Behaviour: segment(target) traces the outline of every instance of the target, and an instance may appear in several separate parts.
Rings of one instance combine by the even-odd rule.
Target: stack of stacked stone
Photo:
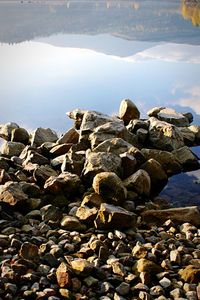
[[[191,125],[193,118],[191,113],[181,114],[169,108],[155,108],[148,112],[149,119],[140,119],[140,112],[133,102],[127,99],[121,102],[118,117],[112,117],[93,111],[75,110],[66,114],[75,121],[75,125],[60,137],[50,129],[38,128],[31,135],[23,128],[14,123],[0,125],[0,137],[6,140],[1,149],[0,164],[0,299],[46,299],[50,300],[65,299],[117,300],[132,299],[200,299],[200,226],[200,214],[197,206],[173,208],[163,199],[158,196],[167,183],[169,177],[182,172],[199,169],[198,157],[189,148],[200,144],[200,126]]]

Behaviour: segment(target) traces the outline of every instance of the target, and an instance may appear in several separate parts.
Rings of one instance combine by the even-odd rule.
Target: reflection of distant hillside
[[[47,36],[58,33],[91,34],[107,33],[125,38],[126,39],[146,41],[167,41],[179,43],[200,44],[200,37],[198,29],[194,27],[183,19],[179,10],[180,5],[179,0],[165,2],[161,1],[151,1],[145,0],[125,2],[121,1],[67,1],[58,3],[52,0],[45,2],[49,4],[31,3],[10,3],[0,2],[0,42],[14,43],[32,39],[36,37]]]

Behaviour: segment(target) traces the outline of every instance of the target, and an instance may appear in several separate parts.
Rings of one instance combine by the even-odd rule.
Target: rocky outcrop
[[[199,261],[200,257],[199,244],[200,213],[198,206],[172,208],[169,203],[157,195],[165,187],[169,176],[188,170],[195,170],[199,168],[198,158],[188,146],[200,145],[199,126],[191,125],[192,117],[190,113],[182,114],[163,108],[154,108],[149,114],[150,118],[141,120],[138,108],[129,100],[122,100],[118,117],[111,117],[94,111],[76,110],[67,114],[75,121],[74,128],[69,129],[60,137],[50,129],[37,128],[29,139],[29,132],[14,123],[0,125],[0,135],[6,142],[0,155],[0,299],[46,299],[50,300],[69,299],[112,299],[116,300],[151,299],[196,299],[199,295]]]

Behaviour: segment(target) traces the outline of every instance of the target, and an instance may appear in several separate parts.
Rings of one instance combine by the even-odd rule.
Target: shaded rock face
[[[166,109],[162,109],[158,112],[157,116],[159,120],[167,122],[172,124],[176,126],[181,126],[181,127],[185,126],[189,126],[189,121],[187,117],[180,113],[177,113],[174,109],[168,108],[164,108]]]
[[[9,157],[15,156],[19,156],[22,151],[25,147],[25,145],[19,142],[7,142],[2,145],[1,150],[2,154],[3,154]]]
[[[124,100],[120,108],[120,119],[92,111],[76,110],[67,114],[75,121],[75,127],[68,130],[60,138],[50,129],[38,128],[29,140],[29,134],[15,123],[0,125],[0,136],[5,139],[8,150],[0,154],[0,299],[46,299],[50,300],[69,299],[101,300],[172,299],[197,299],[200,293],[199,286],[200,252],[199,248],[200,214],[198,206],[172,209],[168,202],[159,196],[155,197],[166,184],[168,177],[186,170],[193,170],[199,168],[198,157],[187,147],[200,144],[199,126],[185,124],[185,117],[190,124],[193,115],[174,113],[175,117],[163,116],[163,108],[155,108],[149,113],[152,117],[146,120],[140,120],[138,108],[129,100]],[[182,122],[180,127],[173,125],[175,119],[177,123]],[[18,144],[22,145],[20,151],[16,150]]]

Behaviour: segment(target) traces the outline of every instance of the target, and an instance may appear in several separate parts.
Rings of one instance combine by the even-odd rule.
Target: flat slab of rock
[[[0,201],[2,201],[11,204],[9,205],[14,205],[18,202],[23,201],[28,199],[28,198],[27,194],[24,193],[20,184],[16,182],[14,182],[8,181],[10,182],[6,182],[4,185],[0,185]]]
[[[184,146],[184,140],[183,136],[178,128],[173,125],[163,121],[161,121],[153,117],[152,117],[148,120],[150,121],[149,132],[149,142],[154,149],[159,149],[169,151],[173,151],[171,150],[177,149]]]
[[[31,145],[34,145],[39,146],[46,142],[56,142],[58,140],[58,136],[57,135],[54,131],[49,128],[44,128],[38,127],[33,133],[31,140]]]
[[[197,206],[192,206],[188,207],[174,208],[169,209],[159,210],[152,210],[144,211],[141,215],[144,222],[150,225],[151,224],[163,224],[163,222],[169,219],[170,219],[174,222],[181,224],[185,222],[191,222],[189,223],[196,225],[194,226],[199,226],[200,224],[200,214],[199,210]]]
[[[120,138],[111,138],[113,139],[109,139],[105,140],[92,150],[95,152],[110,152],[114,154],[118,155],[127,151],[131,148],[132,148],[132,144],[131,144]]]
[[[96,228],[101,229],[120,229],[133,227],[136,223],[136,215],[133,213],[126,210],[119,206],[115,206],[110,204],[103,203],[100,207],[95,223]]]
[[[123,120],[126,126],[131,120],[132,120],[141,118],[140,117],[140,113],[138,109],[134,103],[129,99],[126,99],[122,100],[120,105],[119,112],[119,118]]]
[[[79,139],[79,135],[78,131],[74,128],[70,128],[67,132],[62,135],[57,141],[58,144],[65,144],[63,143],[67,144],[72,143],[70,144],[75,144],[77,143]]]
[[[157,117],[159,120],[167,122],[173,124],[173,125],[182,127],[185,126],[189,126],[189,121],[187,117],[182,114],[175,111],[174,109],[170,108],[165,108],[163,109],[162,109],[158,112]]]
[[[105,201],[106,202],[114,203],[116,204],[125,201],[125,200],[127,196],[127,191],[123,184],[121,180],[115,173],[111,172],[101,172],[94,177],[93,181],[93,185],[94,191],[102,197]]]

